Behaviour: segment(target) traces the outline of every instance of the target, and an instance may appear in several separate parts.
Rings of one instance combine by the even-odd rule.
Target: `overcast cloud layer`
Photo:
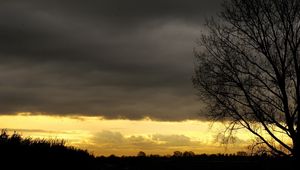
[[[74,114],[81,115],[97,115],[109,118],[117,118],[140,119],[146,117],[163,120],[173,120],[196,119],[200,117],[198,113],[201,107],[191,83],[191,77],[193,73],[193,50],[196,38],[200,36],[204,16],[215,15],[221,0],[146,0],[45,0],[0,0],[0,114],[14,114],[20,112],[66,115]]]

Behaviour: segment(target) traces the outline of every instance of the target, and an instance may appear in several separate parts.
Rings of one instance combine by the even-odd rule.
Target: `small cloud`
[[[182,135],[166,135],[156,134],[152,136],[152,139],[156,141],[162,142],[165,144],[163,145],[174,146],[188,146],[192,144],[191,139],[189,137]]]
[[[124,142],[125,140],[124,136],[119,132],[103,131],[101,132],[100,132],[94,135],[93,141],[94,143],[109,144],[120,144]]]

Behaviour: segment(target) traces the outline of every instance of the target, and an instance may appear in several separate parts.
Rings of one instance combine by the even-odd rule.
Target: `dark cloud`
[[[16,0],[5,0],[0,2],[0,114],[14,114],[18,112],[32,112],[36,114],[83,115],[97,115],[109,118],[120,118],[139,119],[147,116],[155,119],[172,120],[194,119],[199,117],[198,112],[200,108],[190,81],[193,70],[193,57],[192,50],[195,45],[194,41],[200,34],[203,16],[213,14],[218,8],[221,0],[203,1],[197,0],[181,1],[177,0],[153,1],[130,0],[126,1],[118,0],[89,0],[85,1],[73,0],[30,0],[26,1]]]
[[[213,0],[209,1],[201,0],[154,0],[150,1],[142,0],[128,0],[124,1],[120,0],[88,0],[84,1],[78,0],[30,0],[24,1],[18,0],[6,1],[1,4],[8,11],[12,8],[19,9],[19,13],[27,13],[29,12],[35,15],[47,14],[51,14],[52,17],[60,18],[62,16],[74,18],[72,20],[84,19],[88,21],[92,20],[93,22],[97,21],[102,22],[117,22],[125,24],[143,22],[155,19],[170,19],[174,18],[177,19],[192,20],[190,19],[198,20],[202,16],[216,11],[222,0]]]

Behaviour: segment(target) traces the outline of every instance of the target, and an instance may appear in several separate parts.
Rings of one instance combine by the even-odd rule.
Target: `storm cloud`
[[[132,0],[88,0],[84,1],[74,0],[30,0],[26,1],[18,0],[5,0],[0,2],[0,114],[15,114],[21,112],[30,112],[34,114],[73,115],[85,115],[102,116],[106,118],[117,118],[140,119],[147,117],[162,120],[173,120],[198,119],[201,107],[191,83],[191,78],[193,71],[193,50],[195,40],[200,36],[204,17],[214,15],[220,4],[220,0],[213,0],[209,1],[195,0],[182,1],[176,0],[154,0],[150,1]]]

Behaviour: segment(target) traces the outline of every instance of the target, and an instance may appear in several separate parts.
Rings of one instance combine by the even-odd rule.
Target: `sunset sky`
[[[194,64],[193,50],[196,46],[196,41],[205,30],[203,26],[205,17],[209,17],[216,14],[220,6],[221,0],[81,0],[0,0],[0,128],[20,132],[24,137],[55,138],[64,139],[71,145],[85,148],[98,155],[135,155],[138,151],[142,150],[150,154],[171,154],[176,150],[184,151],[189,150],[199,153],[235,152],[244,149],[250,142],[249,133],[243,132],[236,134],[234,145],[228,145],[227,149],[217,137],[224,127],[221,123],[216,123],[211,127],[212,123],[207,120],[202,102],[198,98],[191,82]]]

